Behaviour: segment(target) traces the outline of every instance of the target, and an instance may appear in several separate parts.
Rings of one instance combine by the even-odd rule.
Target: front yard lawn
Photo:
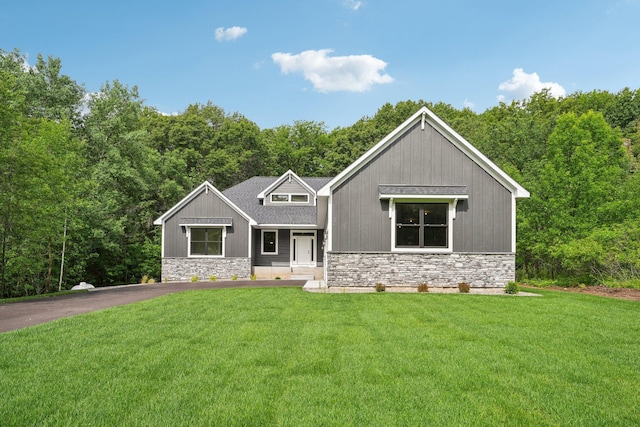
[[[310,294],[294,288],[209,290],[185,292],[0,334],[0,426],[47,425],[259,426],[350,425],[358,426],[481,425],[640,425],[640,303],[578,294],[539,290],[543,297],[518,297],[447,294]]]

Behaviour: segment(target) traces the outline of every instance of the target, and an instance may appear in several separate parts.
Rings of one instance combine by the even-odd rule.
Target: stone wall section
[[[417,286],[422,283],[426,283],[431,287],[440,288],[455,287],[462,282],[469,283],[472,287],[487,288],[503,288],[510,281],[515,281],[515,253],[459,253],[437,254],[415,253],[365,252],[327,252],[327,267],[326,286],[352,287],[374,286],[378,283],[393,287]]]
[[[190,281],[193,277],[197,277],[201,280],[208,280],[212,275],[219,279],[225,279],[230,278],[235,275],[239,278],[249,278],[251,275],[251,259],[247,257],[236,257],[232,258],[162,258],[162,281]]]

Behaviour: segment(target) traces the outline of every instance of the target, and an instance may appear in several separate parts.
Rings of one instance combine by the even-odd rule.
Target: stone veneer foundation
[[[240,278],[248,278],[251,274],[251,258],[162,258],[162,280],[171,281],[190,281],[194,276],[202,280],[208,280],[212,275],[219,279],[230,278],[235,275]]]
[[[328,252],[326,256],[327,270],[326,284],[330,287],[353,287],[374,286],[378,283],[394,287],[417,286],[422,283],[426,283],[431,287],[440,288],[457,287],[458,283],[465,282],[474,287],[488,288],[493,287],[498,288],[505,287],[508,282],[515,280],[515,253],[452,253],[442,254],[374,252]]]

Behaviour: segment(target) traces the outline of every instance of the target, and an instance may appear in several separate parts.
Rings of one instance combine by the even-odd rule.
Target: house
[[[375,286],[378,282],[390,286],[416,286],[422,282],[434,287],[452,287],[463,281],[477,287],[502,287],[515,278],[516,200],[530,196],[528,192],[434,114],[426,107],[421,109],[334,178],[301,178],[291,170],[279,177],[254,177],[221,192],[208,182],[202,184],[154,222],[162,227],[162,275],[169,280],[216,277],[287,277],[301,275],[323,279],[328,286]]]

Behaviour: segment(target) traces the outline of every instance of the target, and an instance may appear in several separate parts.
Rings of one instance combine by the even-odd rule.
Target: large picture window
[[[448,237],[448,217],[449,203],[396,203],[396,231],[395,235],[396,239],[395,243],[396,247],[417,248],[446,248],[449,246]]]
[[[190,256],[223,256],[223,227],[201,228],[197,228],[195,227],[190,229]]]

